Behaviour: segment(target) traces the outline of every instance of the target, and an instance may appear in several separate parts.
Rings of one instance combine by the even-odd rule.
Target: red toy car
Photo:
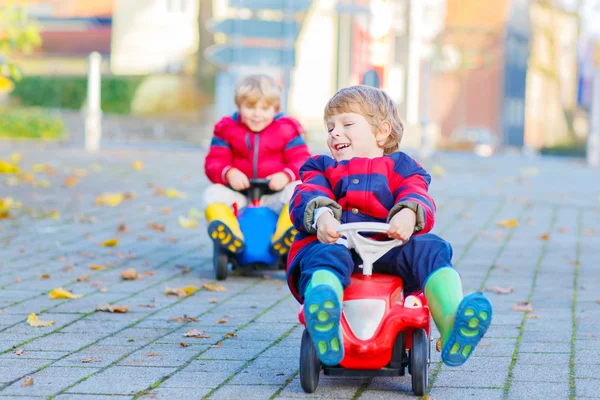
[[[352,275],[350,284],[344,292],[343,309],[340,323],[343,337],[344,358],[338,365],[333,367],[322,365],[318,357],[308,330],[304,330],[301,343],[300,362],[300,379],[303,390],[308,393],[314,392],[318,384],[321,367],[326,375],[365,376],[403,376],[407,366],[412,378],[412,388],[415,395],[423,395],[428,385],[428,372],[430,352],[430,314],[423,292],[414,293],[405,297],[403,293],[403,281],[400,277],[383,274],[372,274],[373,263],[392,248],[404,244],[398,240],[378,241],[362,236],[358,232],[386,232],[390,225],[381,223],[348,223],[340,226],[338,231],[347,238],[348,248],[354,248],[363,260],[363,273]],[[299,320],[305,326],[303,306],[299,310]]]

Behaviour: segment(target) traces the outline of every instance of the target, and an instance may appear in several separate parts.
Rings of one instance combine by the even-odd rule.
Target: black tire
[[[214,247],[213,266],[215,271],[216,279],[219,280],[226,280],[228,275],[228,271],[229,257],[227,253],[218,246],[216,244]]]
[[[314,347],[314,345],[307,330],[304,330],[302,337],[300,355],[300,380],[302,389],[307,393],[313,393],[316,389],[318,385],[320,372],[321,368],[321,364]]]
[[[429,350],[429,340],[424,329],[414,329],[412,337],[412,346],[410,350],[410,371],[412,379],[412,389],[415,395],[420,396],[424,395],[428,385]]]

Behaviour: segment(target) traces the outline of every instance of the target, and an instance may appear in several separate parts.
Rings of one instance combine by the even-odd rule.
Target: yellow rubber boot
[[[227,250],[235,254],[242,253],[244,246],[244,238],[237,219],[230,207],[225,204],[219,203],[213,203],[208,206],[205,211],[206,219],[208,223],[208,234],[215,243]]]
[[[289,214],[289,205],[285,204],[277,222],[276,230],[272,238],[272,253],[279,255],[284,255],[288,253],[297,231],[292,224]]]

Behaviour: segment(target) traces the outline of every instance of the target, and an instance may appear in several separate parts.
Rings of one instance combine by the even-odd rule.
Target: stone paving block
[[[435,379],[436,386],[441,387],[479,388],[503,388],[508,376],[508,370],[504,372],[496,371],[453,371],[447,369],[441,370]]]
[[[519,353],[517,362],[521,364],[544,365],[561,365],[568,366],[570,361],[570,353]]]
[[[367,380],[366,378],[354,378],[332,379],[321,374],[318,386],[315,392],[311,394],[305,393],[301,387],[299,377],[294,378],[281,392],[278,398],[308,398],[331,399],[351,399],[354,395]]]
[[[520,332],[515,325],[497,325],[493,321],[486,333],[485,338],[491,339],[494,338],[517,338]]]
[[[132,354],[120,361],[117,365],[128,366],[145,366],[168,367],[177,367],[181,366],[193,358],[197,354],[204,349],[204,347],[196,346],[182,347],[178,344],[150,344]]]
[[[4,344],[5,349],[6,348],[18,346],[27,341],[45,336],[44,330],[47,334],[53,331],[47,327],[46,329],[39,331],[36,329],[28,333],[0,333],[0,343]]]
[[[132,394],[145,389],[164,376],[166,376],[175,371],[175,368],[136,367],[115,366],[105,370],[76,385],[67,391],[67,393],[119,394],[126,395]],[[106,385],[108,381],[111,385]]]
[[[27,351],[20,355],[15,354],[16,348],[15,350],[0,355],[0,359],[33,359],[52,360],[56,360],[62,358],[70,353],[66,351]],[[0,365],[2,362],[0,360]]]
[[[569,353],[571,348],[570,342],[564,343],[547,343],[525,342],[521,342],[519,349],[519,353]]]
[[[43,395],[47,396],[55,394],[71,385],[81,379],[96,371],[95,369],[83,368],[79,368],[57,367],[51,366],[43,370],[30,376],[33,378],[34,384],[27,387],[22,387],[23,380],[22,379],[9,386],[2,391],[3,394],[11,394],[16,396],[23,395]]]
[[[47,321],[54,321],[53,326],[35,328],[35,333],[46,333],[54,331],[82,317],[81,316],[64,314],[45,313],[40,315],[37,315],[39,319]],[[2,333],[11,334],[9,333],[22,334],[29,334],[32,332],[32,328],[26,321],[27,316],[20,321],[8,329],[2,331]]]
[[[34,373],[37,370],[51,364],[52,360],[26,359],[7,359],[1,361],[0,368],[0,383],[5,384],[26,375]]]
[[[161,383],[160,387],[169,388],[186,388],[190,391],[192,391],[196,388],[209,389],[213,389],[227,380],[230,376],[230,374],[225,372],[198,372],[183,370],[172,375],[168,379]]]
[[[429,393],[430,398],[434,399],[449,400],[463,400],[467,399],[486,400],[499,400],[504,399],[504,394],[502,389],[482,388],[457,388],[437,387],[433,387]],[[375,400],[374,396],[372,399]],[[363,400],[361,395],[361,400]]]
[[[479,357],[507,357],[512,356],[515,348],[516,343],[516,339],[508,338],[494,338],[493,340],[486,337],[484,337],[477,346],[473,352],[473,356],[477,355]]]
[[[270,398],[279,388],[278,386],[262,385],[235,385],[227,384],[218,390],[209,398],[217,400],[232,400],[242,398],[250,400],[261,400]]]
[[[134,348],[123,346],[106,346],[95,344],[91,346],[70,355],[60,360],[53,365],[58,366],[89,368],[98,368],[108,366],[127,354],[134,351]],[[82,362],[83,359],[87,362]]]
[[[182,372],[196,372],[200,373],[205,372],[218,372],[226,374],[229,376],[239,371],[247,362],[243,360],[207,360],[199,359],[193,361],[182,370]]]
[[[411,377],[407,370],[405,376],[389,377],[373,377],[367,386],[367,390],[390,391],[409,394],[412,393],[412,388]],[[430,367],[430,374],[432,370]]]
[[[263,352],[267,346],[264,342],[250,342],[252,341],[240,342],[245,344],[244,345],[236,344],[234,340],[224,340],[221,347],[211,347],[205,352],[200,355],[198,359],[220,359],[243,360],[249,360],[257,356]]]
[[[96,341],[103,337],[103,335],[91,333],[86,334],[64,333],[57,333],[52,335],[37,339],[22,346],[27,351],[31,350],[56,351],[75,351]]]
[[[575,349],[578,350],[596,350],[600,348],[600,339],[584,339],[582,340],[575,340]]]
[[[35,293],[30,293],[29,296],[22,299],[14,300],[13,303],[3,308],[3,312],[6,314],[14,314],[35,313],[39,315],[44,311],[48,310],[55,304],[51,304],[49,298],[48,300],[47,295],[42,295]],[[4,296],[6,291],[1,291],[0,296]],[[18,301],[18,303],[14,302]]]
[[[147,329],[132,327],[133,328],[128,328],[118,332],[113,335],[102,340],[99,344],[110,346],[119,345],[130,346],[134,343],[139,346],[140,345],[145,344],[158,339],[162,336],[169,333],[170,329],[166,328],[162,329],[154,328],[156,329]]]
[[[588,364],[596,365],[600,364],[600,360],[598,356],[598,352],[594,350],[590,350],[586,349],[587,350],[576,350],[575,355],[575,364],[589,365]]]
[[[187,400],[191,398],[200,398],[204,396],[210,392],[211,388],[200,388],[194,387],[193,389],[187,388],[170,388],[162,386],[149,392],[145,395],[140,397],[140,399],[157,400]]]
[[[442,370],[455,371],[495,371],[501,373],[508,373],[509,367],[512,361],[512,357],[490,357],[478,356],[476,352],[472,355],[467,362],[460,366],[456,367],[449,367],[445,365],[442,365]],[[430,366],[430,372],[434,369]]]
[[[271,385],[283,385],[287,379],[293,376],[298,369],[298,363],[274,363],[272,359],[259,357],[234,377],[230,382],[233,385],[258,385],[262,384]]]
[[[54,398],[60,400],[117,400],[131,400],[132,398],[131,396],[111,395],[87,394],[63,394]],[[18,399],[21,400],[21,398]]]
[[[533,382],[512,382],[508,392],[508,399],[513,400],[527,399],[530,400],[544,400],[552,398],[555,399],[568,399],[570,394],[569,382],[563,382],[559,384],[555,383],[548,385],[547,383]]]
[[[533,343],[563,343],[571,341],[571,334],[564,332],[565,333],[547,332],[529,331],[525,330],[522,335],[521,343],[535,342]]]
[[[597,375],[594,379],[575,379],[575,391],[577,397],[594,397],[596,398],[600,397],[600,380]]]
[[[513,370],[512,378],[513,382],[519,381],[532,382],[555,382],[559,383],[568,381],[570,376],[569,365],[534,365],[520,364],[518,361]]]
[[[293,359],[299,359],[300,349],[300,345],[296,346],[298,347],[280,346],[279,344],[270,348],[260,355],[265,358]]]

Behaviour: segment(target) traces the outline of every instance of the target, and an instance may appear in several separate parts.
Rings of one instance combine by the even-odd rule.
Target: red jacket
[[[227,172],[232,168],[237,168],[250,178],[265,178],[270,175],[279,172],[284,172],[288,174],[291,181],[299,180],[299,169],[310,156],[309,150],[301,135],[304,131],[299,122],[295,119],[278,114],[272,123],[259,133],[252,132],[239,118],[238,112],[229,117],[224,117],[215,125],[214,134],[209,151],[205,159],[205,173],[212,183],[227,184],[225,177]]]

